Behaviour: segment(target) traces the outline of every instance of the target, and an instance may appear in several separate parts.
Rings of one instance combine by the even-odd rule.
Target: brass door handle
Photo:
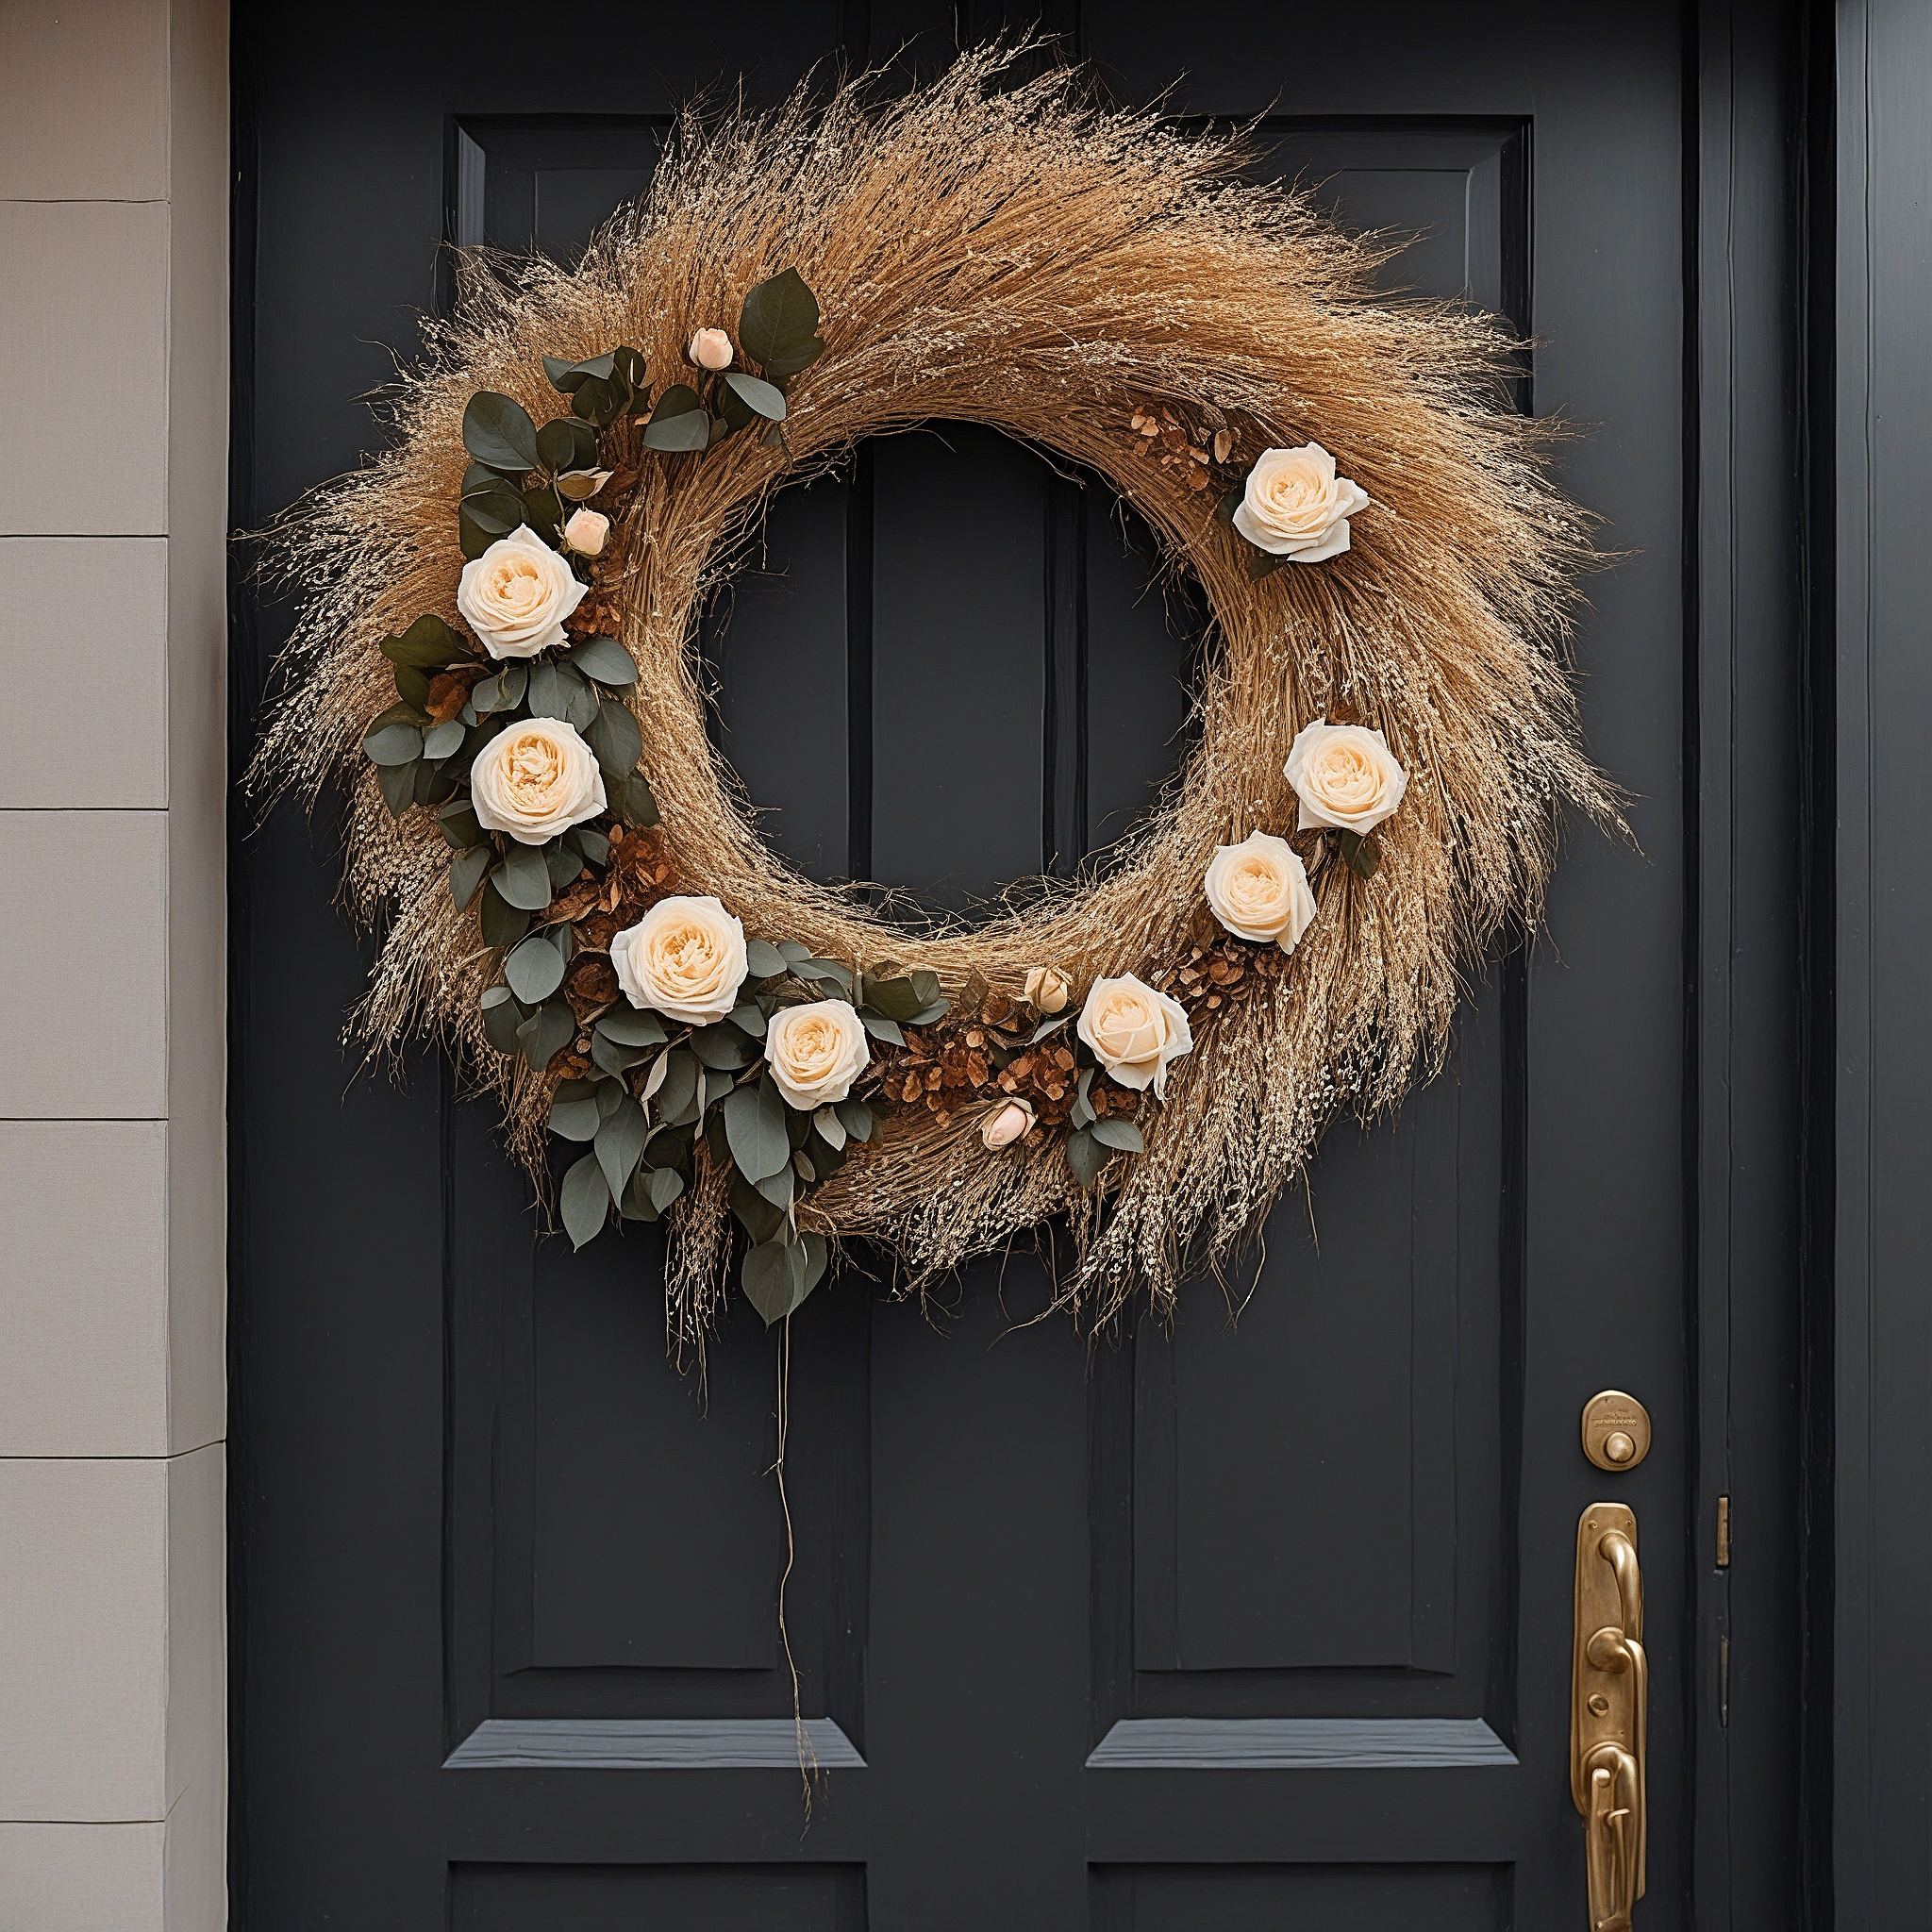
[[[1647,1664],[1642,1642],[1642,1590],[1634,1513],[1624,1505],[1604,1503],[1587,1507],[1579,1521],[1576,1550],[1570,1775],[1574,1801],[1586,1824],[1586,1868],[1591,1932],[1630,1932],[1634,1905],[1645,1890]]]

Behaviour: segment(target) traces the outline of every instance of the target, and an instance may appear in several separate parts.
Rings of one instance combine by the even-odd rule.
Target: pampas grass
[[[1144,1122],[1146,1155],[1114,1164],[1103,1198],[1079,1190],[1056,1141],[989,1157],[970,1122],[892,1112],[886,1136],[802,1205],[801,1224],[889,1243],[911,1289],[1058,1213],[1072,1214],[1065,1300],[1098,1318],[1144,1287],[1164,1308],[1184,1269],[1226,1263],[1342,1108],[1373,1117],[1439,1064],[1464,980],[1507,926],[1537,924],[1564,806],[1615,824],[1617,801],[1579,749],[1565,644],[1590,528],[1551,480],[1548,429],[1511,411],[1505,388],[1520,348],[1498,324],[1450,306],[1378,299],[1370,279],[1387,251],[1325,223],[1302,193],[1243,182],[1244,142],[1099,104],[1074,71],[1014,84],[1012,47],[966,55],[932,86],[891,100],[855,81],[767,110],[684,116],[642,201],[602,230],[574,271],[539,259],[467,258],[456,316],[425,325],[425,355],[393,393],[391,445],[368,467],[296,505],[275,533],[279,564],[304,595],[289,685],[254,763],[257,791],[314,799],[333,780],[350,789],[346,901],[383,934],[372,989],[350,1021],[351,1038],[386,1051],[426,1033],[502,1100],[512,1147],[541,1176],[546,1086],[486,1046],[476,1003],[493,962],[443,888],[446,854],[427,811],[390,821],[358,739],[392,693],[377,641],[426,610],[454,620],[463,406],[483,387],[515,395],[540,422],[558,407],[539,357],[586,358],[625,341],[643,349],[656,385],[675,379],[691,329],[730,317],[753,282],[795,266],[821,298],[827,353],[792,386],[787,451],[741,434],[701,458],[648,456],[619,536],[644,761],[680,878],[738,910],[750,931],[858,963],[932,967],[954,992],[972,971],[1016,997],[1030,965],[1149,976],[1187,947],[1214,847],[1294,820],[1281,766],[1298,725],[1333,708],[1382,728],[1411,779],[1372,881],[1324,866],[1319,916],[1281,978],[1206,1034]],[[853,895],[807,881],[758,840],[738,781],[708,746],[693,641],[699,611],[753,541],[773,491],[836,464],[857,441],[938,419],[987,424],[1103,475],[1157,532],[1171,565],[1196,577],[1213,619],[1193,753],[1161,805],[1088,881],[1035,883],[979,924],[898,929]],[[1318,440],[1372,496],[1344,557],[1249,580],[1245,547],[1212,518],[1212,497],[1136,455],[1126,418],[1146,399],[1224,417],[1244,452]],[[667,1287],[677,1329],[699,1330],[727,1289],[728,1222],[719,1187],[700,1182],[675,1226]]]

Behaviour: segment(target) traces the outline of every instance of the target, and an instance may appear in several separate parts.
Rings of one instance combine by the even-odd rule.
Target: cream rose
[[[1057,969],[1046,967],[1034,967],[1027,972],[1024,984],[1024,998],[1042,1016],[1050,1016],[1061,1012],[1069,1003],[1071,988],[1067,978]]]
[[[586,508],[577,508],[563,526],[563,540],[571,551],[589,558],[594,558],[602,555],[608,541],[609,520],[604,514]]]
[[[1334,457],[1313,441],[1296,448],[1271,448],[1262,453],[1246,477],[1242,501],[1233,514],[1234,528],[1247,541],[1266,552],[1306,564],[1324,560],[1350,549],[1349,516],[1368,507],[1371,498],[1351,480],[1337,475]]]
[[[1204,876],[1204,893],[1215,917],[1231,934],[1257,942],[1275,941],[1284,952],[1292,950],[1316,915],[1317,908],[1302,860],[1284,839],[1256,830],[1241,843],[1219,847]]]
[[[503,832],[523,844],[539,845],[572,826],[594,817],[607,808],[606,791],[596,757],[573,726],[559,719],[531,719],[507,728],[480,750],[471,770],[472,803],[479,824],[487,829]]]
[[[1365,835],[1398,809],[1406,791],[1407,776],[1380,731],[1358,725],[1331,725],[1320,718],[1303,728],[1294,741],[1283,772],[1300,800],[1298,829],[1327,826]]]
[[[456,601],[458,608],[494,659],[526,658],[564,641],[563,619],[574,611],[589,589],[575,577],[567,561],[525,524],[463,566]]]
[[[1087,995],[1076,1029],[1108,1072],[1119,1084],[1141,1091],[1151,1086],[1158,1096],[1163,1096],[1169,1062],[1191,1051],[1192,1040],[1188,1016],[1178,1003],[1130,974],[1095,980]]]
[[[729,336],[724,329],[716,327],[701,327],[693,334],[687,352],[691,362],[708,371],[720,372],[729,367],[733,359],[733,347]]]
[[[870,1063],[870,1048],[865,1030],[855,1009],[843,1000],[828,1000],[779,1009],[769,1021],[764,1055],[780,1092],[791,1106],[802,1111],[847,1098],[853,1084]]]
[[[999,1151],[1023,1138],[1034,1125],[1035,1112],[1030,1103],[1020,1099],[1011,1099],[992,1109],[983,1119],[980,1131],[983,1143],[989,1151]]]
[[[674,1020],[700,1025],[721,1020],[732,1010],[747,973],[746,941],[741,924],[714,897],[675,895],[657,902],[637,924],[620,932],[610,941],[610,958],[622,991],[634,1006],[651,1008]]]

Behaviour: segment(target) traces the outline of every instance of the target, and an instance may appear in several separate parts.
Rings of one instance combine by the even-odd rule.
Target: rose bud
[[[577,508],[563,526],[563,540],[568,549],[583,557],[594,558],[602,554],[607,544],[609,526],[608,517],[589,508]]]
[[[1034,1124],[1035,1114],[1031,1104],[1022,1099],[1011,1099],[992,1110],[983,1120],[980,1132],[984,1145],[991,1151],[998,1151],[1022,1139]]]
[[[688,351],[689,359],[698,366],[712,372],[720,372],[729,367],[733,359],[733,347],[729,337],[724,330],[715,327],[700,327],[691,340]]]
[[[1066,977],[1055,968],[1036,967],[1027,973],[1024,985],[1024,997],[1037,1012],[1049,1016],[1062,1011],[1068,1004],[1072,989]]]

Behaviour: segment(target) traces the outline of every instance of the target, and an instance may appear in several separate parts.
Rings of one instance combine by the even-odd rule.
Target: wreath
[[[1245,142],[1106,106],[1069,70],[1013,85],[1010,47],[964,56],[934,84],[891,101],[853,81],[764,113],[685,114],[644,197],[598,234],[576,267],[475,253],[460,262],[460,302],[392,394],[391,446],[284,517],[279,559],[307,599],[254,777],[266,793],[348,782],[347,903],[382,931],[373,981],[347,1036],[384,1052],[428,1032],[505,1106],[508,1137],[579,1246],[610,1224],[664,1220],[673,1326],[699,1334],[737,1280],[769,1323],[793,1311],[853,1237],[888,1242],[909,1290],[1055,1216],[1072,1224],[1064,1300],[1104,1318],[1143,1282],[1164,1308],[1184,1270],[1224,1265],[1341,1109],[1371,1118],[1439,1064],[1464,980],[1507,926],[1535,926],[1565,805],[1615,824],[1617,800],[1579,748],[1566,643],[1590,527],[1551,479],[1548,430],[1509,407],[1521,346],[1491,318],[1374,291],[1385,247],[1328,224],[1301,192],[1242,180]],[[750,550],[774,491],[837,466],[860,441],[938,420],[983,423],[1100,476],[1145,520],[1212,616],[1194,748],[1156,809],[1079,879],[1016,886],[979,919],[893,924],[859,891],[808,881],[762,842],[737,778],[709,744],[694,638],[701,610]]]

